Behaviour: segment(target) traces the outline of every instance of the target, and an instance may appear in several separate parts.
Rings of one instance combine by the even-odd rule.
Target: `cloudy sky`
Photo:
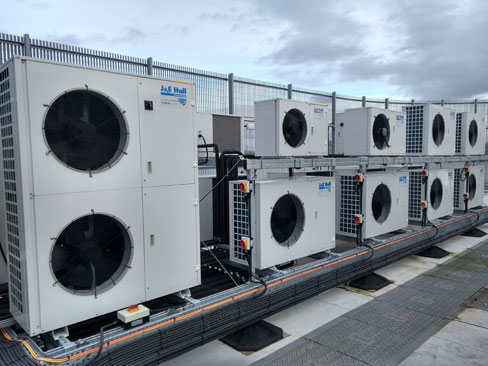
[[[59,0],[42,1],[36,0],[0,0],[3,9],[8,9],[8,17],[1,16],[0,32],[20,35],[28,33],[35,38],[146,58],[152,56],[155,60],[224,73],[232,72],[238,76],[328,91],[336,91],[340,94],[377,97],[429,99],[487,97],[488,90],[488,0],[406,0],[402,1],[380,0],[361,1],[295,0],[201,0],[171,1],[85,0],[81,1]]]

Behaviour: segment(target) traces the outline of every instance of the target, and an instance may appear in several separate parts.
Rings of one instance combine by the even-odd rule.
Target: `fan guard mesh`
[[[385,114],[381,114],[377,115],[374,120],[372,129],[373,139],[375,145],[379,150],[383,150],[389,146],[390,134],[390,126],[389,121]]]
[[[439,178],[435,178],[432,183],[431,185],[430,192],[430,202],[433,209],[436,210],[439,208],[442,202],[443,194],[443,188],[441,180]]]
[[[305,219],[305,215],[303,205],[297,196],[288,193],[278,199],[272,209],[271,220],[271,229],[274,239],[281,245],[288,246],[288,247],[296,243],[300,237],[304,229]]]
[[[442,143],[444,139],[445,133],[445,124],[444,119],[441,114],[437,114],[434,119],[433,121],[432,130],[432,134],[434,142],[436,146],[440,146]]]
[[[128,129],[121,111],[109,98],[99,93],[89,90],[75,90],[66,92],[57,98],[48,108],[43,127],[46,141],[52,154],[65,165],[76,170],[93,172],[109,168],[124,154],[128,140]]]
[[[371,205],[374,218],[377,222],[381,224],[385,222],[388,218],[391,210],[391,205],[392,201],[391,197],[391,193],[389,189],[385,184],[381,183],[376,188],[373,194]]]
[[[51,253],[51,268],[56,281],[54,285],[58,284],[68,291],[73,293],[85,295],[96,294],[108,289],[116,284],[129,267],[132,253],[131,239],[127,229],[116,218],[103,214],[91,214],[78,218],[67,225],[56,240]]]
[[[283,135],[287,144],[294,148],[301,146],[305,141],[307,134],[307,122],[304,114],[298,109],[295,108],[288,111],[285,115],[282,125],[282,129]]]

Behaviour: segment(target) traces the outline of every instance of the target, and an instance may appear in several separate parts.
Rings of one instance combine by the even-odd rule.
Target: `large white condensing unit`
[[[415,105],[403,107],[406,114],[406,153],[416,155],[455,155],[455,146],[456,112],[448,108],[442,106],[429,104]]]
[[[229,182],[230,254],[230,260],[235,263],[247,266],[249,258],[243,244],[252,238],[252,257],[253,267],[257,269],[265,269],[276,265],[324,251],[335,247],[334,209],[335,205],[335,183],[334,178],[326,177],[302,177],[283,179],[256,181],[254,186],[250,188],[251,193],[246,193],[246,181],[233,181]]]
[[[486,125],[486,117],[470,112],[461,112],[456,114],[456,137],[455,150],[456,154],[467,155],[482,155],[485,153]]]
[[[469,209],[481,206],[484,204],[484,192],[485,170],[485,166],[468,166],[461,168],[454,169],[454,209],[461,210]],[[468,203],[466,208],[465,201]]]
[[[336,121],[335,134],[336,138],[335,143],[336,154],[342,154],[347,156],[356,155],[405,155],[406,128],[405,113],[389,110],[370,107],[349,109],[343,113],[337,114]]]
[[[337,234],[357,237],[357,228],[361,226],[361,238],[366,239],[398,230],[408,226],[408,218],[407,214],[408,204],[408,174],[404,172],[370,171],[363,174],[346,171],[336,170],[337,188],[336,225]],[[362,221],[361,225],[357,224]]]
[[[194,88],[191,84],[92,69],[25,58],[14,58],[0,69],[0,111],[5,205],[8,247],[10,310],[17,321],[30,335],[42,333],[197,285],[200,281],[199,263],[198,198]]]
[[[413,171],[409,173],[409,192],[408,215],[410,220],[417,221],[422,221],[422,211],[425,207],[422,207],[422,202],[426,203],[426,215],[427,220],[432,220],[453,214],[454,180],[454,169],[431,169],[433,170]]]
[[[328,129],[327,106],[293,100],[283,99],[276,99],[255,102],[255,152],[256,156],[291,156],[324,155],[328,155]]]

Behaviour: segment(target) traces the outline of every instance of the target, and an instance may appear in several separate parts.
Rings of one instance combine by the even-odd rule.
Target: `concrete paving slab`
[[[472,348],[474,348],[484,352],[488,352],[488,329],[481,327],[456,321],[451,321],[435,335],[438,338]]]
[[[374,299],[370,296],[340,288],[334,288],[323,293],[317,296],[317,300],[343,308],[349,310],[355,309],[355,308],[364,304]]]
[[[488,363],[488,353],[483,351],[438,338],[434,336],[421,345],[417,350],[404,360],[398,365],[405,366],[457,366],[461,365],[466,366],[486,366]]]
[[[467,308],[456,317],[456,318],[465,323],[471,324],[479,327],[483,327],[488,329],[488,311],[486,311],[474,308]]]

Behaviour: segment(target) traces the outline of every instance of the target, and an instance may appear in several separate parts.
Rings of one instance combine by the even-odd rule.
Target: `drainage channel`
[[[413,349],[435,333],[446,321],[447,316],[457,310],[459,306],[488,283],[488,240],[466,253],[411,280],[306,335],[276,352],[253,364],[253,366],[304,365],[381,365],[396,364],[409,354]]]

